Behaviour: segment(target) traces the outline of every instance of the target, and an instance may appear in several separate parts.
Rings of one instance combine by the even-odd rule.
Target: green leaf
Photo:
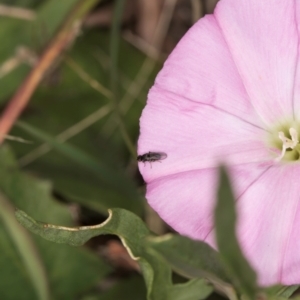
[[[292,285],[294,286],[290,286],[282,287],[276,294],[276,296],[279,296],[287,299],[290,298],[299,287],[299,285]]]
[[[19,225],[14,216],[14,209],[0,190],[0,204],[1,208],[0,213],[0,218],[2,221],[13,242],[16,250],[18,249],[19,254],[28,274],[31,281],[31,283],[35,290],[37,298],[44,300],[50,300],[50,292],[48,286],[48,280],[47,276],[45,272],[43,263],[41,259],[37,253],[37,250],[32,239],[24,229]]]
[[[264,289],[264,291],[267,295],[281,297],[287,299],[289,299],[293,294],[299,287],[299,285],[287,286],[276,285]]]
[[[73,228],[47,224],[36,221],[29,216],[24,211],[16,210],[16,216],[19,222],[25,227],[34,233],[48,240],[60,243],[66,243],[70,245],[82,245],[92,237],[103,234],[117,234],[133,259],[137,260],[141,267],[147,288],[147,300],[169,300],[180,299],[198,300],[201,295],[207,295],[213,290],[203,282],[193,280],[189,284],[183,285],[173,285],[171,279],[172,272],[170,268],[160,254],[159,254],[145,243],[145,238],[151,234],[140,218],[128,211],[121,209],[113,209],[109,211],[109,216],[105,222],[98,225]],[[182,298],[185,293],[189,294],[189,298]],[[199,290],[197,296],[195,296],[197,288]],[[191,294],[187,292],[190,290]]]
[[[139,252],[140,245],[137,243],[140,239],[145,237],[149,232],[145,226],[141,226],[141,221],[131,213],[121,209],[113,209],[109,211],[109,216],[105,222],[101,224],[92,226],[76,227],[74,228],[48,224],[42,222],[36,221],[25,213],[24,211],[16,210],[16,215],[17,219],[25,228],[49,241],[66,244],[73,246],[80,246],[86,243],[89,239],[102,234],[115,234],[119,235],[123,242],[130,248],[136,248],[136,252]],[[135,231],[135,237],[131,237],[130,235],[137,227],[139,231]],[[138,258],[136,256],[132,253],[134,258]],[[125,220],[121,224],[121,220]]]
[[[231,299],[236,299],[236,294],[226,271],[223,263],[219,254],[207,244],[203,242],[190,239],[187,237],[176,235],[169,234],[159,237],[152,237],[148,238],[148,242],[154,249],[160,253],[176,272],[187,278],[200,278],[205,277],[213,284],[218,291],[226,295]]]
[[[183,236],[169,234],[161,237],[156,237],[149,239],[150,245],[164,257],[173,267],[178,273],[188,278],[195,278],[202,277],[218,279],[226,282],[230,282],[225,270],[218,252],[213,249],[207,244],[203,242],[193,240]]]
[[[1,253],[0,258],[0,299],[12,300],[16,299],[25,300],[34,299],[38,299],[36,291],[31,281],[30,275],[27,270],[26,265],[24,265],[24,260],[21,259],[21,256],[17,250],[15,244],[12,239],[10,235],[7,231],[4,223],[0,219],[0,249]],[[31,271],[37,274],[39,273],[34,270]],[[39,280],[44,280],[44,275],[43,277]],[[22,291],[22,295],[20,295],[20,290]],[[24,247],[20,250],[23,252]],[[37,282],[36,285],[40,285]],[[18,289],[15,289],[17,285]]]
[[[171,295],[170,299],[179,300],[191,300],[193,299],[198,300],[205,299],[211,294],[213,290],[211,286],[208,286],[206,281],[202,279],[194,279],[192,280],[191,280],[186,283],[181,284],[177,284],[174,288],[172,288],[170,295]]]
[[[218,200],[215,212],[215,217],[216,237],[218,248],[225,264],[232,277],[233,281],[242,292],[250,299],[254,299],[257,292],[256,275],[254,271],[244,256],[238,242],[236,235],[236,230],[235,226],[237,218],[234,203],[234,197],[230,185],[229,179],[223,167],[222,169],[221,167],[218,194]]]
[[[22,226],[19,231],[17,227],[11,222],[16,219],[7,220],[0,218],[0,250],[1,254],[0,265],[0,299],[10,300],[11,299],[30,300],[37,299],[31,280],[35,276],[41,276],[35,284],[38,285],[43,278],[39,269],[42,267],[45,271],[50,291],[53,299],[64,300],[73,299],[79,294],[91,287],[100,279],[104,277],[111,270],[108,266],[98,258],[89,252],[83,249],[75,248],[65,245],[57,245],[44,240],[36,236],[27,237],[28,233],[23,233]],[[27,211],[34,216],[51,222],[63,224],[69,226],[74,225],[67,207],[57,202],[51,195],[51,185],[47,182],[38,180],[19,171],[13,156],[7,147],[4,144],[0,149],[0,189],[5,196],[5,198],[10,200],[11,204]],[[32,274],[28,273],[26,260],[30,265]],[[9,226],[8,230],[3,229]],[[14,236],[18,237],[17,241]],[[19,245],[20,241],[23,245]],[[3,212],[5,207],[2,207]]]

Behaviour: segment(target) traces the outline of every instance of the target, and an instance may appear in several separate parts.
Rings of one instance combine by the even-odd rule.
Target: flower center
[[[290,129],[289,127],[289,133],[290,137],[286,137],[283,131],[279,131],[278,134],[279,139],[282,141],[282,146],[281,155],[275,159],[277,160],[275,161],[280,161],[284,158],[286,160],[290,161],[299,160],[300,152],[300,147],[297,130],[291,127]]]

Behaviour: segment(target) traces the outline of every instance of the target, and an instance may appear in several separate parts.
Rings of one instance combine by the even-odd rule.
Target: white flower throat
[[[285,155],[287,150],[290,149],[294,149],[299,143],[298,134],[297,130],[291,127],[289,130],[290,136],[291,138],[286,137],[283,131],[280,131],[278,134],[279,139],[282,141],[282,150],[281,155],[275,160],[280,161]]]

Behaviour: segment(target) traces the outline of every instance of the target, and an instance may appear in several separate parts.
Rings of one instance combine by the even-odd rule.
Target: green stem
[[[117,0],[115,5],[113,17],[113,21],[111,30],[110,49],[111,63],[110,68],[111,90],[113,94],[112,101],[113,99],[113,106],[120,130],[127,147],[133,157],[136,157],[136,152],[134,144],[132,142],[122,118],[120,113],[118,101],[119,97],[119,88],[118,67],[119,45],[120,29],[123,11],[124,10],[125,0]]]

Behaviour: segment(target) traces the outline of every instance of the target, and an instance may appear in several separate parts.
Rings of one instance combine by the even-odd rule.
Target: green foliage
[[[158,300],[162,299],[167,300],[191,300],[204,299],[211,293],[212,288],[208,286],[203,279],[195,279],[183,284],[172,284],[171,277],[171,269],[161,255],[155,251],[145,243],[145,238],[150,235],[149,231],[141,220],[135,215],[128,211],[120,209],[114,209],[110,211],[108,219],[103,223],[98,225],[73,228],[64,227],[37,222],[22,211],[16,210],[16,217],[21,224],[34,233],[48,240],[58,243],[65,243],[75,246],[82,245],[91,238],[98,235],[107,234],[113,234],[118,235],[122,242],[129,252],[132,258],[138,261],[143,273],[147,288],[148,300]]]
[[[289,299],[293,294],[299,287],[299,285],[287,286],[275,285],[277,286],[272,286],[264,289],[264,292],[271,297],[279,297],[285,299]]]
[[[200,241],[195,241],[183,236],[173,235],[166,235],[166,236],[150,238],[149,242],[153,248],[157,250],[172,266],[177,272],[188,278],[206,277],[212,280],[220,279],[225,282],[229,282],[228,276],[225,271],[218,253],[207,244]]]
[[[51,295],[56,299],[74,299],[75,296],[89,288],[106,275],[111,270],[106,264],[86,250],[53,244],[35,236],[31,237],[24,231],[22,227],[12,226],[14,221],[14,215],[9,213],[10,207],[3,199],[3,195],[10,200],[12,205],[22,208],[34,216],[47,221],[67,225],[73,224],[67,207],[57,202],[51,195],[51,186],[49,182],[38,180],[19,171],[16,163],[11,153],[7,147],[0,147],[0,183],[2,211],[1,217],[0,246],[1,257],[0,264],[0,279],[0,299],[38,299],[34,290],[35,284],[32,280],[38,276],[42,277],[40,285],[48,285]],[[29,270],[28,260],[31,266]],[[45,295],[43,299],[49,299]]]

